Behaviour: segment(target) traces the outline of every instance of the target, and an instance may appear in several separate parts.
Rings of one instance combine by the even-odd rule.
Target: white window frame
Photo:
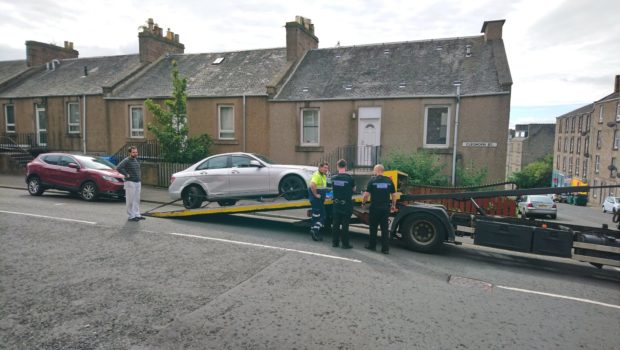
[[[233,105],[218,105],[218,138],[221,140],[235,140],[235,114]],[[225,117],[222,113],[222,109],[230,109],[231,113],[230,117],[232,118],[231,123],[232,126],[231,129],[224,129],[223,126],[222,117]]]
[[[449,105],[429,105],[425,107],[424,127],[423,132],[423,148],[449,148],[450,144],[450,137],[451,115],[451,110]],[[429,109],[434,109],[437,108],[444,108],[447,110],[446,125],[446,139],[445,144],[430,144],[427,142],[428,116]]]
[[[320,131],[321,127],[320,118],[320,109],[316,108],[305,108],[301,110],[300,117],[300,144],[303,146],[316,146],[320,145],[320,136],[321,132]],[[316,112],[316,116],[317,126],[316,124],[317,132],[317,139],[316,143],[314,142],[305,142],[304,131],[304,112],[311,111]]]
[[[68,103],[67,104],[67,124],[68,129],[67,129],[69,134],[80,134],[81,128],[80,117],[81,119],[80,110],[80,106],[78,102],[70,102]],[[72,123],[71,120],[71,109],[73,105],[77,110],[77,123]]]
[[[584,159],[582,163],[583,169],[582,173],[582,177],[583,179],[587,179],[588,161],[588,159]]]
[[[4,108],[5,122],[5,129],[6,133],[16,133],[15,107],[14,104],[5,104]],[[8,110],[11,106],[12,110],[13,123],[9,123],[8,116]]]
[[[580,160],[578,157],[575,161],[575,165],[574,170],[575,176],[579,176],[580,168]]]
[[[573,158],[571,157],[569,157],[568,170],[568,174],[571,175],[572,175],[573,171]]]
[[[595,174],[599,174],[600,170],[600,157],[601,156],[597,155],[595,157],[595,168],[594,170]]]
[[[129,106],[129,137],[132,138],[143,138],[145,137],[144,132],[144,110],[143,106],[135,105],[131,106]],[[135,110],[139,110],[141,111],[142,123],[142,128],[134,128],[133,125],[133,111]]]

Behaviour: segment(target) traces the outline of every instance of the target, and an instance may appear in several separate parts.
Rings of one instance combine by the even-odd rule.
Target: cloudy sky
[[[285,46],[284,24],[299,14],[313,20],[320,48],[333,47],[339,42],[342,46],[479,35],[484,20],[506,19],[503,35],[513,80],[511,123],[554,122],[557,116],[599,99],[613,92],[614,75],[620,74],[620,0],[466,0],[446,1],[424,0],[339,0],[285,0],[237,0],[216,2],[199,0],[106,0],[92,1],[70,0],[0,0],[0,60],[25,59],[25,40],[31,40],[62,45],[65,40],[73,42],[81,57],[102,56],[138,53],[138,29],[150,17],[163,28],[178,33],[187,53],[231,51]]]

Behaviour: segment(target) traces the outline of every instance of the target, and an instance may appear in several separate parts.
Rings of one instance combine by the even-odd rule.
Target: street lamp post
[[[457,148],[457,142],[459,126],[460,96],[460,89],[461,81],[453,81],[453,85],[456,87],[456,96],[455,94],[456,100],[455,121],[455,125],[453,147],[452,168],[452,172],[451,183],[453,187],[456,186],[456,170]]]

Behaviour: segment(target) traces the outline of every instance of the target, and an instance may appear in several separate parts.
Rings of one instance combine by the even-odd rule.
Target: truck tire
[[[439,220],[432,215],[424,213],[417,213],[406,218],[403,224],[402,231],[404,239],[410,249],[422,252],[436,252],[441,246],[445,236],[444,229]]]

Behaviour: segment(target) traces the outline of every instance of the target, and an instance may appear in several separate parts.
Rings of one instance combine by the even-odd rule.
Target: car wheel
[[[28,179],[28,181],[27,185],[29,194],[33,196],[41,196],[44,191],[44,189],[38,176],[33,176]]]
[[[607,212],[604,206],[602,206],[603,213],[606,213]]]
[[[232,199],[229,199],[225,200],[221,200],[216,202],[221,206],[231,206],[236,204],[237,200]]]
[[[182,193],[182,198],[184,207],[188,209],[192,209],[199,208],[206,197],[206,195],[200,187],[194,185],[185,189]]]
[[[307,189],[305,182],[299,177],[294,175],[290,175],[283,178],[280,183],[279,188],[279,194],[288,200],[292,200],[304,198],[306,193]]]
[[[87,201],[94,201],[97,197],[98,195],[98,191],[97,186],[94,182],[90,181],[87,181],[82,185],[79,193],[81,198]]]
[[[615,214],[617,210],[616,210],[615,206],[613,209],[612,207],[612,213]]]

